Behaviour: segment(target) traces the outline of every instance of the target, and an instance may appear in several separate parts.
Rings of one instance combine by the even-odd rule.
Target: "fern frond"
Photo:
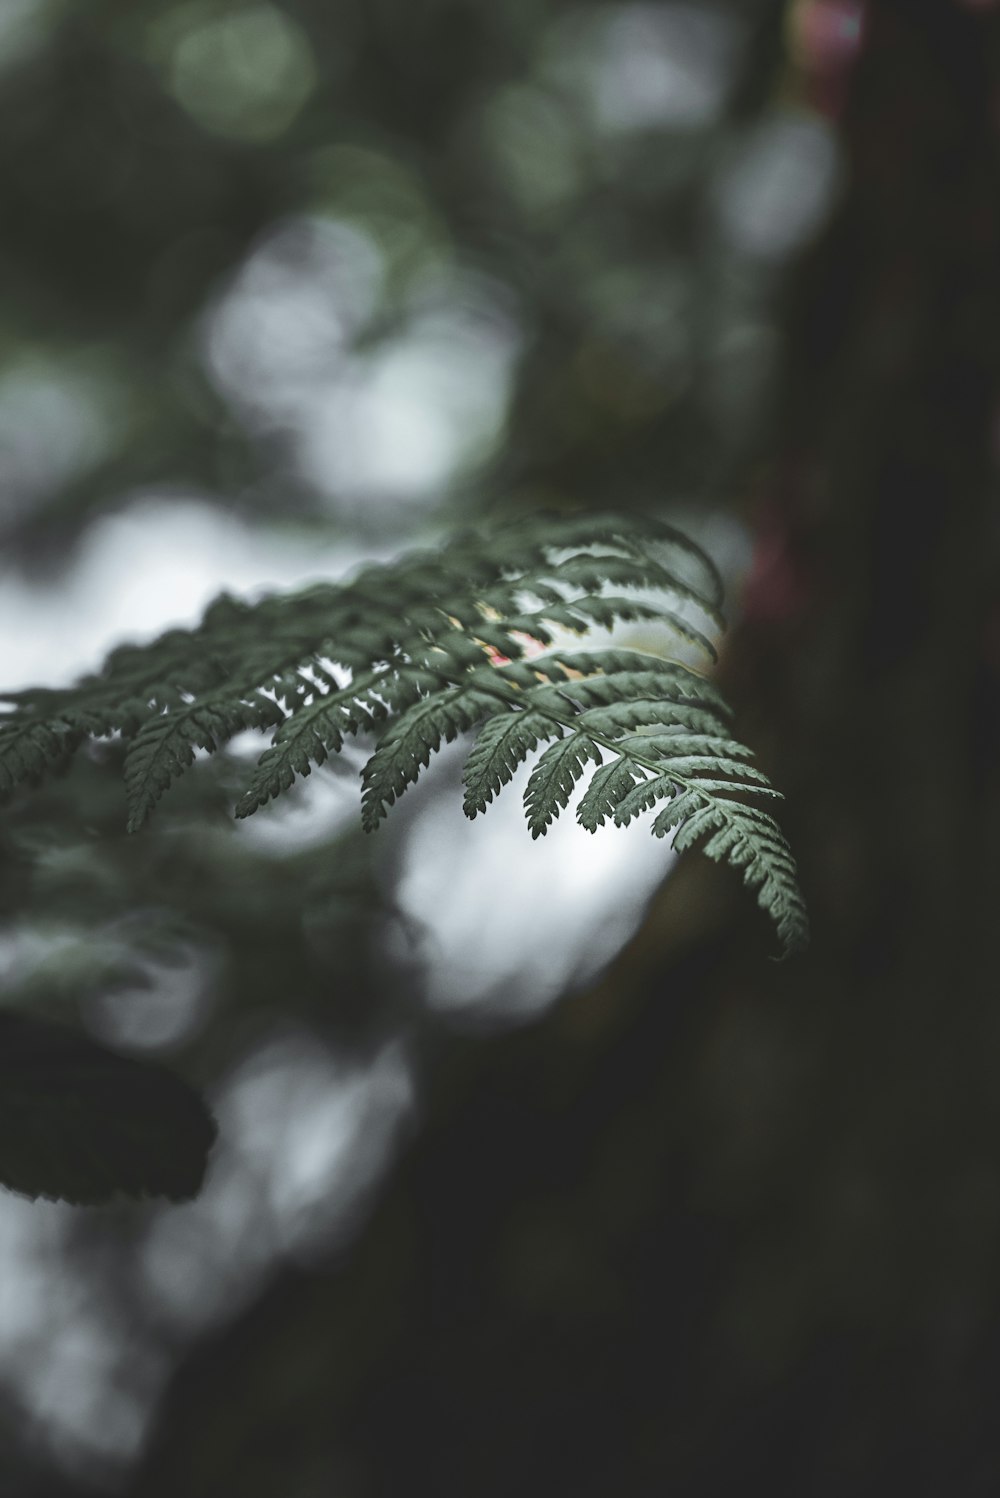
[[[804,902],[798,887],[795,864],[780,829],[774,819],[736,802],[714,798],[676,824],[673,847],[681,853],[703,837],[708,836],[700,851],[717,862],[727,862],[740,870],[745,884],[756,893],[759,905],[774,921],[779,938],[787,951],[801,948],[808,936],[808,919]]]
[[[84,736],[84,730],[77,725],[58,716],[37,720],[29,716],[11,714],[7,720],[0,719],[0,795],[7,795],[20,783],[37,781],[67,760]]]
[[[413,705],[440,685],[440,676],[413,666],[394,672],[384,668],[355,679],[349,686],[323,694],[316,692],[310,701],[280,724],[270,746],[262,754],[249,785],[234,812],[239,819],[248,816],[292,785],[296,777],[308,775],[314,765],[322,765],[330,755],[339,752],[348,736],[376,731],[379,724]]]
[[[601,764],[603,758],[600,747],[585,734],[575,733],[571,737],[560,740],[545,751],[531,775],[524,796],[524,802],[529,828],[534,839],[542,834],[567,804],[588,760]]]
[[[624,756],[620,756],[597,770],[592,777],[588,787],[581,799],[577,812],[578,821],[587,830],[593,832],[614,814],[623,801],[632,791],[637,778],[642,779],[642,771]]]
[[[404,714],[396,724],[384,733],[362,776],[362,821],[366,830],[373,830],[383,818],[388,808],[418,776],[442,742],[451,742],[462,732],[471,728],[496,707],[496,699],[482,691],[459,685],[424,699]]]
[[[557,671],[563,679],[589,693],[594,701],[619,701],[618,686],[635,676],[652,679],[669,701],[706,705],[725,718],[731,718],[732,711],[722,694],[712,683],[688,667],[674,661],[632,650],[605,649],[588,652],[555,651],[546,657],[545,668],[548,674]],[[610,690],[611,696],[600,697],[595,694],[604,689]],[[589,678],[586,687],[574,679],[581,676]],[[609,686],[609,678],[615,678]]]
[[[509,782],[517,768],[542,741],[563,735],[564,730],[561,724],[550,716],[528,708],[505,715],[501,714],[487,721],[466,761],[463,774],[465,787],[464,810],[470,818],[483,811],[504,785]]]
[[[678,642],[711,663],[720,620],[721,583],[709,559],[691,541],[658,522],[623,515],[519,518],[483,537],[464,532],[442,547],[411,553],[390,564],[367,566],[346,582],[316,584],[289,595],[248,602],[222,595],[194,630],[171,629],[150,644],[119,646],[98,671],[69,689],[14,692],[0,724],[0,794],[59,765],[86,737],[120,734],[126,742],[125,773],[129,828],[136,828],[200,749],[213,751],[243,728],[276,728],[235,811],[247,817],[360,735],[373,745],[362,775],[362,822],[372,830],[444,743],[479,728],[464,769],[465,811],[471,817],[483,812],[530,755],[546,744],[526,783],[525,809],[532,836],[541,835],[583,786],[576,817],[591,832],[609,820],[620,826],[657,807],[653,833],[672,836],[679,851],[700,841],[707,856],[735,864],[775,922],[786,949],[802,944],[807,929],[792,858],[776,821],[755,803],[778,795],[731,732],[731,711],[712,681],[681,661],[629,648],[566,649],[565,638],[634,621],[659,626],[667,652]]]
[[[128,810],[128,831],[138,830],[171,782],[193,762],[196,749],[215,750],[236,733],[247,728],[271,726],[284,720],[284,715],[276,703],[258,693],[250,701],[234,703],[221,697],[216,701],[201,699],[180,709],[148,718],[128,746],[123,764]]]

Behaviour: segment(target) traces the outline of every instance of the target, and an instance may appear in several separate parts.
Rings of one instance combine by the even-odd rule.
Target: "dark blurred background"
[[[1000,1027],[995,930],[1000,881],[1000,541],[996,489],[1000,412],[1000,10],[989,0],[724,0],[676,3],[538,0],[5,0],[0,10],[0,673],[5,687],[68,681],[116,642],[191,621],[222,586],[246,593],[326,576],[522,509],[632,508],[674,516],[711,551],[728,578],[731,625],[719,671],[744,735],[780,784],[815,928],[809,954],[775,966],[762,920],[727,872],[628,832],[589,837],[569,822],[533,845],[511,802],[466,825],[448,755],[375,839],[357,832],[355,766],[323,773],[237,831],[229,815],[254,736],[174,789],[150,830],[128,839],[113,743],[4,812],[0,968],[5,1003],[69,1021],[123,1051],[158,1058],[208,1091],[222,1130],[204,1191],[194,1203],[85,1209],[0,1197],[0,1494],[212,1498],[508,1498],[508,1494],[701,1498],[1000,1494]]]

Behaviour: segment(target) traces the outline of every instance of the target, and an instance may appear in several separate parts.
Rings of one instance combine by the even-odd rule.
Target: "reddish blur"
[[[789,46],[792,58],[800,75],[808,103],[830,118],[838,117],[844,106],[853,68],[864,42],[866,25],[866,6],[863,0],[796,0],[789,12]]]

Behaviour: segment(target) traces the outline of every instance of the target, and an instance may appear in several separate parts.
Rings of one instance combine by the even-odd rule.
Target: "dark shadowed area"
[[[231,817],[262,736],[250,729],[172,788],[147,828],[127,835],[119,741],[92,744],[66,773],[8,799],[0,828],[0,1177],[57,1196],[148,1183],[142,1150],[162,1156],[155,1197],[87,1207],[0,1190],[0,1498],[562,1498],[990,1497],[1000,1492],[1000,1011],[995,933],[1000,887],[1000,7],[991,0],[109,0],[3,0],[0,25],[0,689],[68,684],[116,645],[194,622],[219,591],[257,598],[543,509],[654,514],[689,532],[724,575],[729,623],[717,672],[745,739],[778,785],[814,928],[808,952],[774,964],[771,932],[734,874],[634,827],[587,833],[567,816],[532,842],[514,787],[474,823],[462,817],[457,749],[445,750],[376,834],[360,831],[357,755],[350,751],[245,822]],[[60,1025],[58,1053],[35,1046],[42,1022]],[[75,1121],[99,1099],[102,1128],[85,1136]],[[614,638],[642,650],[639,623]]]

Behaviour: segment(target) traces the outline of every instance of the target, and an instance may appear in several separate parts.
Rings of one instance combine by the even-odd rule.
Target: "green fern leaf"
[[[546,715],[529,709],[491,718],[483,727],[464,767],[463,778],[465,786],[464,810],[470,818],[483,811],[502,787],[510,781],[517,768],[540,742],[563,735],[563,726]]]
[[[145,821],[153,807],[172,781],[192,763],[196,748],[214,750],[240,730],[285,721],[278,705],[261,695],[248,702],[200,699],[178,712],[162,714],[149,718],[131,742],[126,753],[124,770],[128,812],[128,831],[135,831]]]
[[[702,853],[716,861],[726,861],[740,870],[747,886],[756,892],[758,903],[774,922],[787,952],[801,949],[808,942],[808,919],[797,881],[794,861],[777,824],[772,822],[770,838],[760,837],[759,823],[745,815],[746,809],[738,804],[716,803],[692,832],[693,817],[678,833],[673,845],[680,851],[714,828],[713,834],[702,847]]]
[[[339,714],[332,713],[323,698],[319,698],[288,717],[279,727],[271,745],[262,754],[249,787],[235,808],[235,817],[245,818],[290,787],[299,775],[308,775],[314,765],[322,765],[331,753],[339,752],[344,742],[344,726]]]
[[[718,657],[714,645],[707,636],[675,612],[665,606],[621,596],[602,596],[585,596],[561,608],[548,608],[541,611],[541,616],[581,633],[594,625],[610,630],[619,622],[657,622],[667,625],[675,635],[687,644],[696,646],[714,661]]]
[[[713,772],[713,781],[721,774],[734,776],[734,782],[749,790],[769,788],[769,782],[765,774],[755,767],[721,752],[681,752],[686,745],[705,743],[720,743],[729,751],[749,753],[744,746],[735,744],[731,741],[706,740],[704,736],[682,736],[649,733],[625,736],[620,742],[623,749],[637,757],[648,758],[669,762],[671,774],[675,777],[696,781],[704,772]],[[719,780],[718,783],[732,788],[729,782]]]
[[[496,699],[483,692],[457,685],[421,702],[411,708],[385,733],[363,772],[362,821],[366,830],[374,830],[389,808],[429,763],[431,755],[444,742],[451,742],[462,732],[471,728],[496,707]]]
[[[0,720],[0,798],[6,798],[20,783],[36,781],[66,761],[84,735],[83,729],[71,722],[56,717],[39,721],[28,717],[23,718],[12,714],[8,721]]]
[[[679,784],[668,771],[642,780],[620,800],[614,811],[614,822],[619,827],[623,827],[665,798],[673,798],[661,816],[665,815],[682,798],[679,792]],[[659,831],[654,823],[655,835],[663,835],[675,823],[667,822]],[[691,796],[691,810],[696,809],[699,801]]]
[[[614,814],[624,798],[631,792],[637,779],[642,777],[642,771],[631,763],[626,756],[620,756],[608,764],[602,766],[594,773],[577,809],[577,818],[581,825],[592,832]]]
[[[673,832],[673,848],[680,854],[706,838],[700,852],[717,862],[727,862],[740,869],[745,883],[756,892],[758,902],[775,924],[786,955],[803,948],[808,943],[808,918],[798,884],[795,862],[778,824],[768,813],[718,792],[730,793],[734,788],[729,782],[693,782],[686,786],[665,776],[638,787],[619,804],[615,819],[621,824],[667,795],[671,798],[652,824],[654,834],[661,837]]]
[[[629,697],[629,686],[627,680],[622,687],[622,700],[616,702],[612,697],[618,679],[612,678],[609,691],[602,692],[599,709],[582,713],[580,721],[598,723],[602,718],[607,727],[622,731],[643,728],[690,730],[692,735],[727,746],[730,752],[751,752],[734,744],[722,719],[712,712],[686,704],[645,697]],[[562,689],[562,694],[579,700],[590,695],[567,688]],[[573,683],[572,687],[589,685],[589,683]]]
[[[542,834],[568,803],[576,784],[582,775],[587,761],[603,762],[599,746],[584,734],[575,734],[552,745],[544,753],[530,776],[523,798],[529,827],[534,839]]]
[[[638,559],[628,556],[617,556],[604,553],[571,556],[553,568],[552,575],[556,580],[598,594],[608,587],[642,587],[665,592],[694,605],[711,619],[720,629],[724,628],[724,620],[716,604],[681,580],[677,574],[649,557]]]
[[[605,696],[593,696],[593,701],[619,701],[618,685],[633,676],[649,676],[667,701],[702,705],[715,711],[726,720],[732,716],[732,710],[714,684],[689,668],[676,662],[630,650],[606,649],[589,652],[554,651],[544,658],[545,669],[561,671],[571,690],[577,686],[591,694],[611,693]],[[587,677],[586,683],[572,680],[576,676]]]
[[[313,765],[322,765],[330,754],[338,753],[349,735],[375,732],[390,716],[414,704],[440,685],[441,676],[409,666],[404,672],[394,673],[387,669],[371,673],[364,680],[315,698],[280,724],[271,745],[262,754],[250,784],[234,811],[238,819],[248,816],[292,785],[297,775],[308,776]]]
[[[692,542],[658,522],[624,515],[518,518],[485,538],[462,532],[445,545],[361,569],[353,578],[247,603],[222,595],[193,630],[171,629],[149,644],[116,648],[100,670],[68,689],[13,692],[0,727],[0,794],[55,767],[86,737],[120,733],[126,744],[125,772],[130,828],[138,828],[174,777],[241,728],[276,727],[235,811],[246,817],[360,735],[374,746],[362,775],[362,825],[373,829],[444,743],[479,728],[464,769],[466,813],[482,813],[536,747],[547,744],[528,780],[524,806],[532,836],[541,835],[584,780],[577,818],[590,831],[611,820],[620,827],[653,808],[652,832],[737,866],[790,947],[804,939],[805,921],[792,858],[776,821],[757,804],[779,796],[730,730],[731,711],[713,682],[681,662],[625,647],[564,649],[555,643],[560,630],[582,635],[629,621],[657,624],[661,634],[714,659],[712,632],[721,626],[721,583],[711,563]]]

